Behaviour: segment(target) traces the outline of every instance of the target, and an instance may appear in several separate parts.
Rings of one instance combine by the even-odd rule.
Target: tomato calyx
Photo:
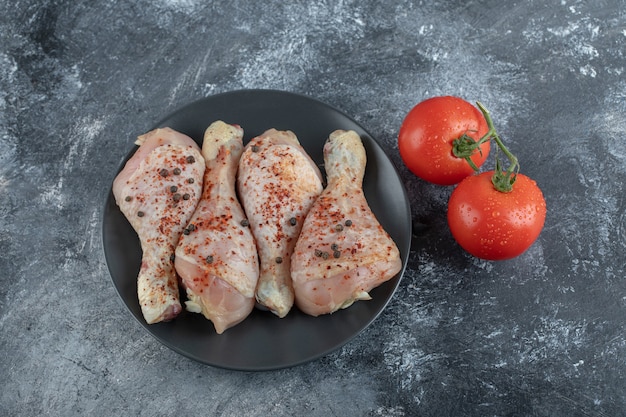
[[[494,173],[491,178],[492,184],[497,191],[507,193],[512,191],[520,166],[517,157],[510,152],[499,136],[495,128],[493,121],[489,112],[480,102],[476,102],[477,106],[482,113],[488,126],[488,130],[486,134],[477,141],[466,134],[464,134],[453,141],[453,153],[456,157],[461,158],[466,160],[473,170],[477,172],[480,169],[472,162],[471,157],[477,149],[481,153],[480,146],[487,141],[492,140],[497,143],[496,154],[496,163]],[[505,170],[499,155],[500,152],[504,153],[509,162],[509,166]]]
[[[482,156],[482,150],[480,147],[480,145],[490,139],[490,134],[489,132],[478,141],[477,141],[465,133],[461,136],[453,141],[453,148],[452,152],[455,157],[465,159],[475,172],[479,170],[479,169],[470,157],[475,153],[476,149]]]

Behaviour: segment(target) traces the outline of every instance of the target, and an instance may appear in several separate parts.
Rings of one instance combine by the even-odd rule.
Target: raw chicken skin
[[[142,261],[138,277],[138,297],[144,318],[148,324],[171,320],[179,314],[182,309],[179,298],[178,280],[174,267],[174,251],[180,236],[194,211],[202,190],[202,180],[205,164],[198,145],[189,137],[170,128],[164,128],[151,131],[139,137],[136,143],[140,146],[113,182],[113,193],[120,209],[136,232],[140,240],[142,252]]]
[[[305,221],[292,258],[291,269],[297,307],[305,313],[314,316],[330,313],[349,306],[355,301],[371,299],[368,292],[373,288],[392,278],[401,270],[401,262],[398,248],[373,214],[364,196],[362,185],[366,162],[366,154],[360,138],[356,132],[337,130],[331,134],[324,147],[324,158],[328,184],[311,209]]]
[[[255,243],[243,210],[236,196],[235,181],[239,160],[243,150],[243,131],[239,126],[229,125],[221,121],[216,121],[208,127],[205,132],[202,151],[206,164],[202,197],[191,220],[180,239],[176,252],[175,266],[185,288],[189,299],[186,303],[187,310],[202,314],[213,322],[216,332],[220,334],[245,319],[255,306],[255,289],[259,274],[259,268]]]
[[[294,303],[294,293],[290,274],[291,256],[305,217],[311,206],[323,189],[321,172],[302,147],[293,132],[270,129],[250,141],[246,146],[239,165],[237,184],[242,204],[250,221],[251,230],[256,240],[260,264],[260,275],[256,290],[256,300],[281,318],[287,315]]]

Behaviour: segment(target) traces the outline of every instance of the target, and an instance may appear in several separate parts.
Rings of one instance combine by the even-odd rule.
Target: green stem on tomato
[[[518,172],[519,172],[520,166],[517,157],[510,152],[496,132],[490,113],[479,101],[476,104],[483,114],[488,125],[489,129],[492,134],[491,138],[495,141],[498,147],[496,151],[502,151],[509,160],[509,165],[505,172],[502,168],[502,164],[496,152],[496,166],[494,174],[492,177],[492,182],[497,191],[504,192],[511,192]]]
[[[497,133],[493,121],[489,112],[480,102],[476,103],[485,118],[488,128],[488,132],[477,141],[465,134],[453,141],[453,154],[457,157],[465,159],[475,172],[480,170],[470,158],[476,150],[482,153],[480,146],[493,138],[497,146],[496,153],[496,166],[492,178],[492,182],[495,189],[501,192],[509,192],[511,191],[520,167],[517,157],[510,152]],[[497,154],[501,151],[509,159],[509,165],[506,170],[503,170],[501,161]]]

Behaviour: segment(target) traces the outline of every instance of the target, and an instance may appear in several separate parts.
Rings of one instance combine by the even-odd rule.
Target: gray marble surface
[[[241,1],[157,0],[117,1],[19,0],[0,2],[0,385],[0,416],[85,415],[347,416],[614,416],[626,414],[626,280],[626,200],[623,189],[626,174],[626,4],[623,0],[503,1]],[[119,164],[131,148],[131,141],[173,110],[202,97],[243,88],[270,88],[305,94],[343,110],[374,135],[397,166],[410,196],[415,233],[407,271],[387,309],[368,329],[340,349],[314,362],[278,371],[254,373],[230,371],[198,364],[161,345],[133,319],[112,286],[104,256],[101,231],[103,204]],[[492,112],[500,133],[521,160],[522,171],[536,180],[543,190],[549,207],[544,232],[528,252],[508,262],[488,262],[470,257],[455,244],[446,226],[445,207],[451,188],[429,185],[408,173],[397,152],[396,139],[401,120],[413,105],[429,96],[454,94],[471,101],[481,100]]]

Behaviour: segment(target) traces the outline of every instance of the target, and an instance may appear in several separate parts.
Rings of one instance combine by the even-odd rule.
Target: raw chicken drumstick
[[[136,143],[140,146],[113,182],[113,193],[120,209],[136,232],[140,240],[142,252],[142,260],[138,278],[138,296],[143,315],[148,324],[171,320],[179,314],[182,309],[179,298],[178,280],[174,267],[174,251],[180,236],[194,211],[202,190],[202,177],[206,166],[198,145],[188,136],[168,128],[163,128],[151,131],[139,137]]]
[[[296,304],[301,311],[314,316],[330,313],[349,306],[355,301],[371,299],[368,292],[397,274],[401,269],[401,262],[398,248],[371,211],[363,193],[362,184],[366,162],[366,154],[360,138],[356,132],[337,130],[331,134],[324,147],[324,158],[328,185],[311,208],[306,218],[292,258],[291,271],[295,293]]]
[[[206,163],[203,194],[194,214],[180,239],[176,252],[175,267],[181,278],[189,299],[186,303],[187,310],[202,314],[212,322],[218,334],[244,320],[255,306],[255,289],[259,274],[259,269],[255,243],[243,210],[237,198],[235,188],[235,177],[243,147],[242,139],[243,131],[241,127],[227,124],[221,121],[216,121],[205,130],[202,152]]]
[[[303,221],[311,206],[323,189],[321,172],[299,143],[293,132],[270,129],[247,144],[240,161],[237,184],[241,201],[250,222],[251,229],[256,241],[260,264],[260,275],[256,290],[256,300],[281,318],[287,315],[294,303],[294,293],[290,275],[291,255],[302,226]]]

